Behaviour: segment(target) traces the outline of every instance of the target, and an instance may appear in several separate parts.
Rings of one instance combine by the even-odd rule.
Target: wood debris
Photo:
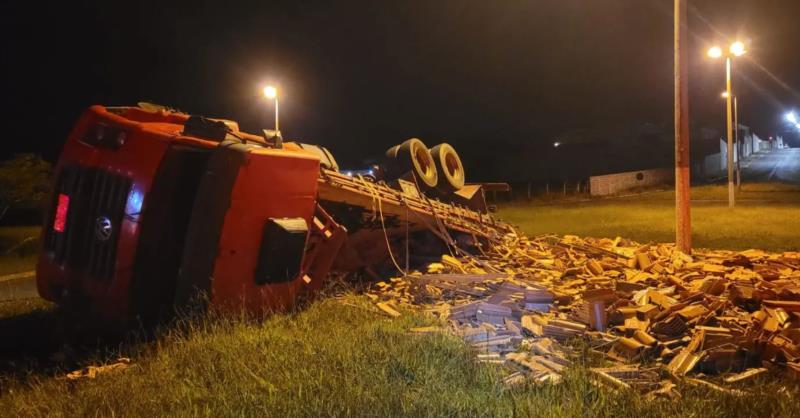
[[[392,317],[397,317],[401,316],[400,312],[399,312],[392,307],[389,303],[380,302],[375,305],[379,308],[379,309],[388,315]]]
[[[505,381],[509,386],[523,381],[556,382],[569,359],[567,345],[577,338],[585,341],[620,367],[594,371],[599,381],[617,388],[631,387],[674,398],[675,388],[651,373],[630,372],[644,361],[675,377],[706,375],[728,376],[717,380],[720,384],[744,381],[770,370],[783,370],[787,376],[800,377],[800,252],[770,253],[759,251],[698,251],[690,256],[675,249],[673,245],[642,245],[622,239],[584,239],[574,236],[529,238],[511,232],[477,256],[463,255],[459,257],[448,255],[419,267],[426,274],[414,273],[374,285],[367,293],[385,313],[398,312],[391,306],[428,311],[448,322],[458,334],[484,356],[481,361],[514,365],[518,370]],[[645,377],[628,381],[631,373]]]
[[[122,357],[115,362],[101,366],[89,366],[69,373],[64,377],[68,380],[93,379],[97,377],[98,375],[114,371],[118,371],[126,369],[131,364],[131,359]]]
[[[589,371],[602,383],[617,389],[632,390],[643,392],[651,392],[661,388],[661,384],[659,380],[659,375],[655,369],[644,369],[637,367],[626,366],[628,367],[606,368],[593,368]]]

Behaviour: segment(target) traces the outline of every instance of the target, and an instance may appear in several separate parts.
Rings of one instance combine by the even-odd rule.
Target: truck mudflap
[[[293,306],[300,294],[307,290],[318,289],[347,233],[316,205],[316,197],[320,163],[317,157],[297,152],[229,142],[224,142],[211,154],[205,174],[201,180],[190,221],[175,294],[175,305],[179,310],[190,307],[229,312],[260,312],[281,310]]]

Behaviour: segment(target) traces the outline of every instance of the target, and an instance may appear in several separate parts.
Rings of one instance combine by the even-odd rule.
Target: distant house
[[[695,175],[707,180],[726,175],[728,161],[727,138],[723,137],[711,137],[692,144],[693,163]],[[743,125],[738,125],[738,136],[739,142],[735,145],[733,159],[734,163],[738,162],[739,157],[746,158],[755,153],[769,150],[775,147],[779,148],[783,147],[783,140],[779,137],[772,141],[764,140],[754,133],[750,127]]]

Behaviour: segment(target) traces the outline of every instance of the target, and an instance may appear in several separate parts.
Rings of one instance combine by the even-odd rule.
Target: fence
[[[590,177],[590,192],[592,196],[603,196],[616,194],[633,188],[668,184],[674,180],[674,169],[652,169],[650,170],[635,171]]]

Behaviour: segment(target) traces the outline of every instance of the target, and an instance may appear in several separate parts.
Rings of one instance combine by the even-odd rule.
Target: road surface
[[[742,174],[744,182],[782,182],[800,185],[800,148],[789,148],[767,152],[754,154],[749,158],[742,161]]]
[[[38,297],[38,293],[36,287],[34,272],[27,272],[10,275],[0,276],[0,302],[16,299],[20,299],[34,297]]]

